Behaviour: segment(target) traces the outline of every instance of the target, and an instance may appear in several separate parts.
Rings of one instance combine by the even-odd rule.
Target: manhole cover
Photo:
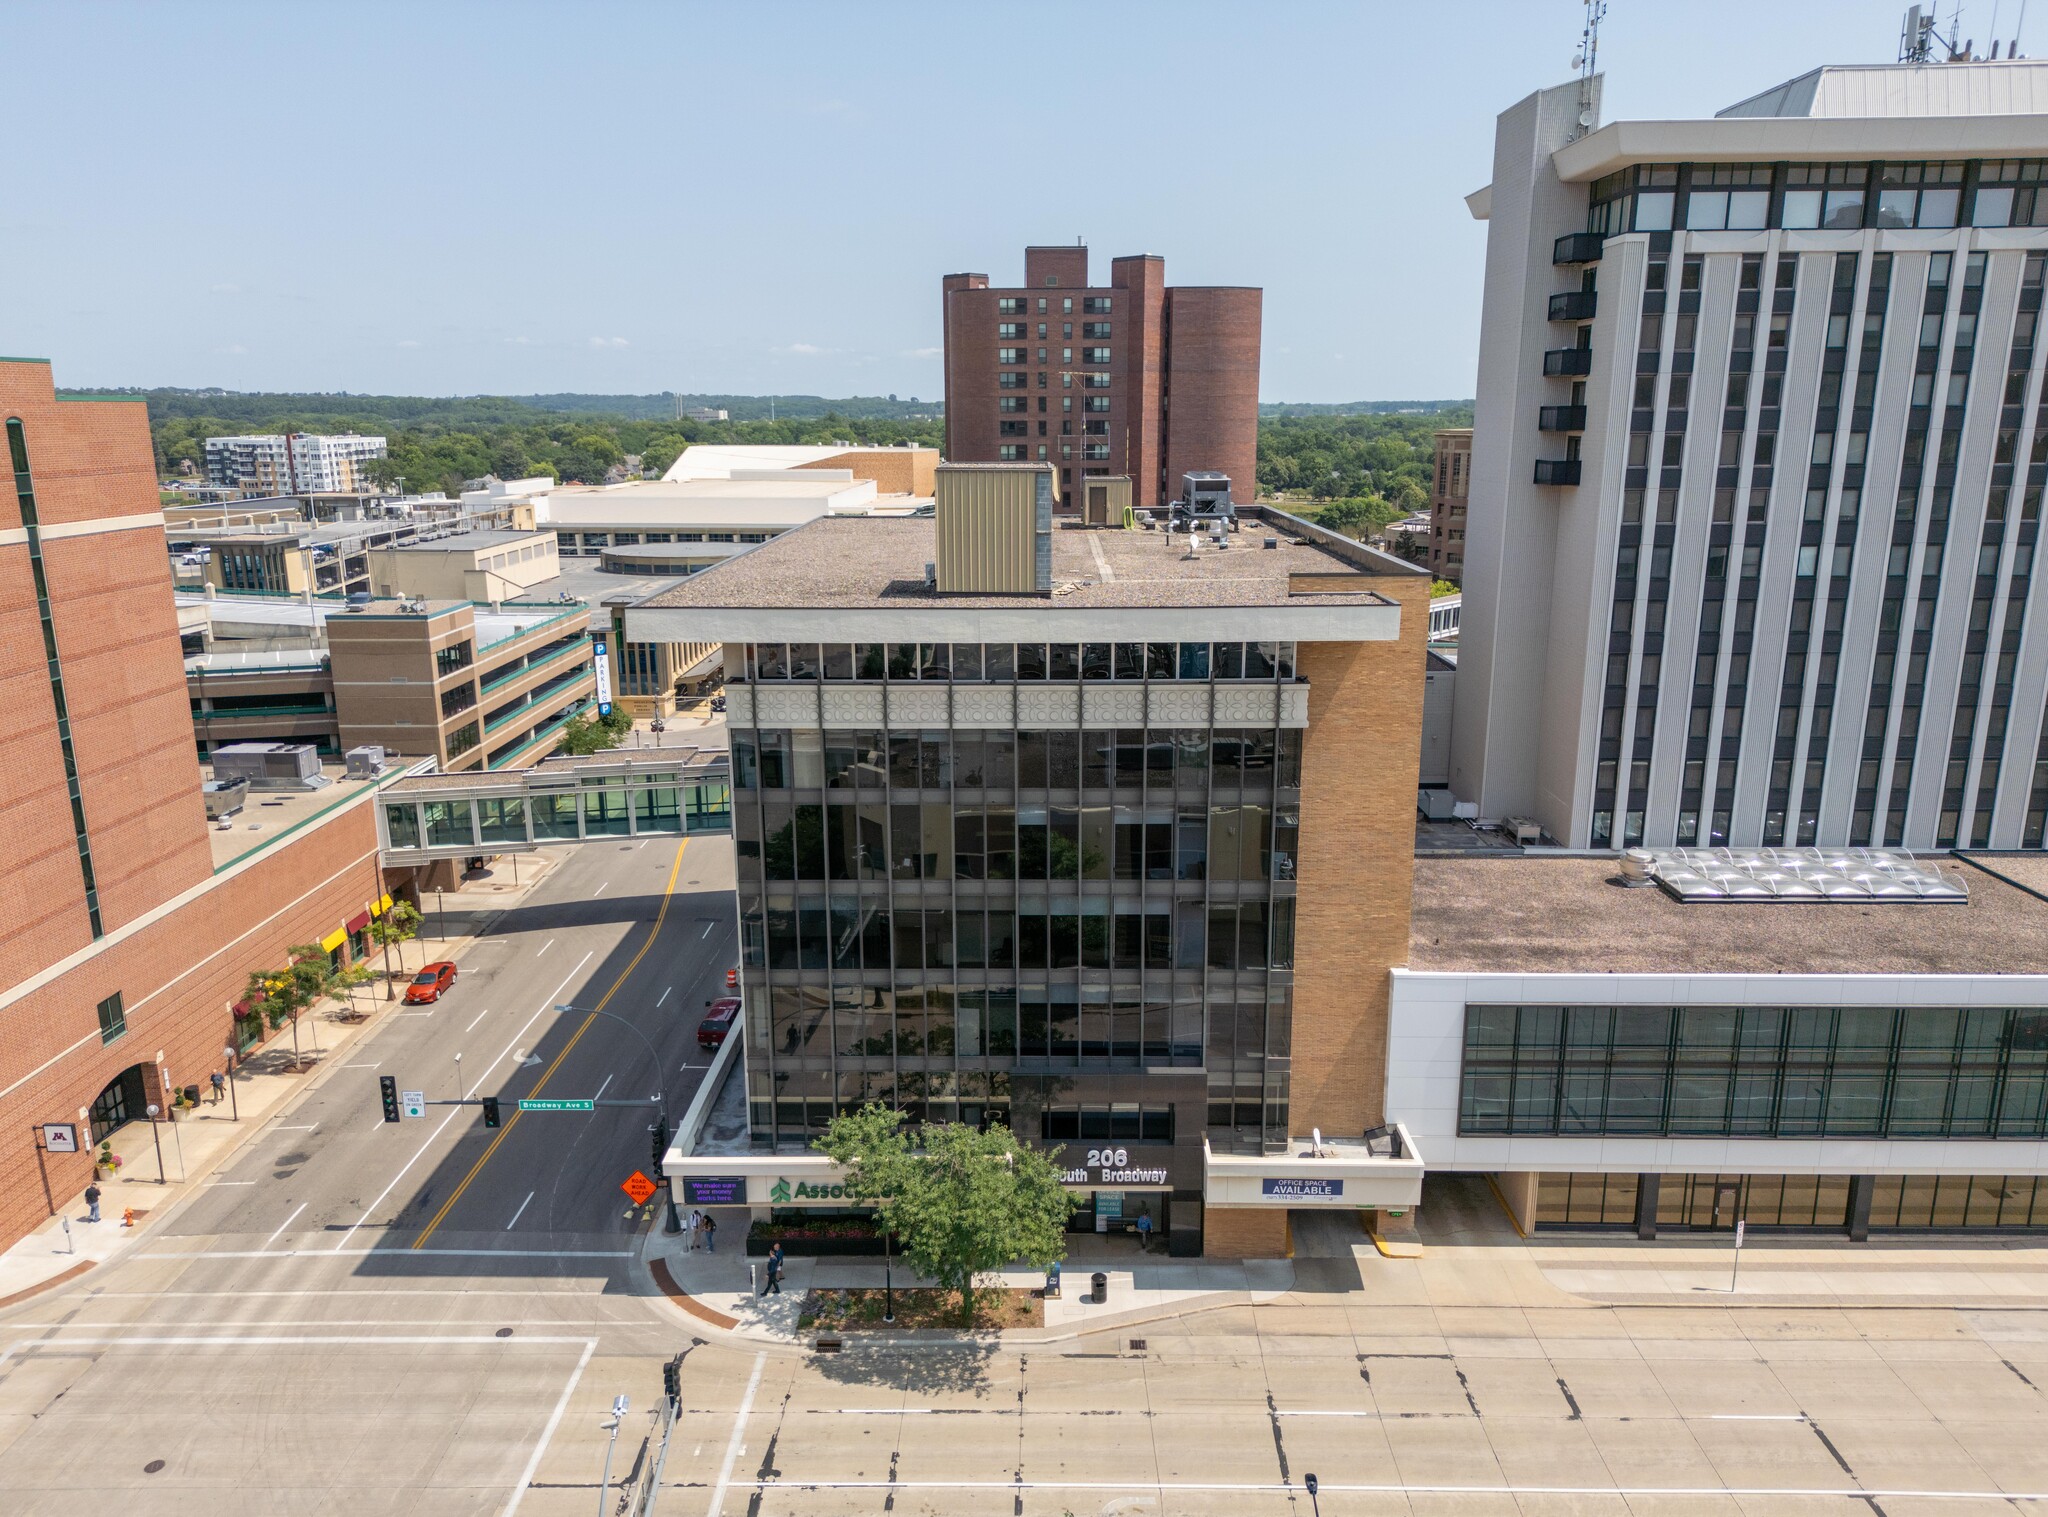
[[[149,1474],[158,1473],[166,1467],[166,1461],[159,1459],[148,1462],[144,1467],[144,1473]]]
[[[513,1335],[514,1330],[508,1327],[504,1327],[496,1330],[495,1336],[499,1338],[507,1338]]]

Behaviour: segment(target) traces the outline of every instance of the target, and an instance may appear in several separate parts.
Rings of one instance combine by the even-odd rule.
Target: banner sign
[[[1343,1179],[1277,1178],[1262,1178],[1262,1194],[1269,1197],[1311,1199],[1333,1199],[1343,1196]]]

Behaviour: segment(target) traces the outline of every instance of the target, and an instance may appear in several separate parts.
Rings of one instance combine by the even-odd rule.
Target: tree
[[[1074,1208],[1057,1168],[1046,1155],[1020,1145],[1007,1125],[984,1131],[959,1123],[927,1124],[911,1129],[902,1113],[875,1103],[836,1117],[814,1146],[846,1169],[848,1193],[874,1206],[877,1224],[899,1239],[905,1256],[918,1271],[959,1295],[963,1325],[971,1325],[982,1276],[1018,1259],[1043,1270],[1064,1257],[1066,1221]]]
[[[379,946],[388,949],[395,947],[399,949],[399,968],[402,974],[405,968],[403,945],[418,935],[421,918],[419,912],[408,901],[395,901],[387,911],[370,923],[369,930],[372,941]]]
[[[571,756],[584,756],[616,747],[632,727],[632,716],[615,705],[610,714],[600,715],[593,710],[572,716],[564,725],[561,732],[560,751]]]

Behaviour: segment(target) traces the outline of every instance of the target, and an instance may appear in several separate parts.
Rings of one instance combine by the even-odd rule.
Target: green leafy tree
[[[600,715],[594,709],[569,718],[561,730],[559,752],[573,756],[585,756],[617,747],[632,727],[632,716],[616,704],[608,715]]]
[[[371,940],[381,948],[397,948],[398,960],[401,975],[405,968],[403,945],[418,935],[421,920],[420,912],[407,901],[395,901],[382,915],[371,922],[369,929]]]
[[[1461,587],[1454,583],[1437,577],[1432,581],[1431,592],[1432,599],[1461,594]]]
[[[925,1124],[912,1130],[901,1112],[872,1104],[836,1117],[814,1146],[846,1169],[849,1194],[874,1206],[877,1224],[899,1239],[905,1257],[922,1273],[958,1295],[963,1325],[971,1325],[982,1277],[1017,1260],[1044,1269],[1065,1256],[1065,1226],[1073,1208],[1058,1169],[1046,1155],[1022,1146],[1007,1126],[984,1131],[959,1123]]]

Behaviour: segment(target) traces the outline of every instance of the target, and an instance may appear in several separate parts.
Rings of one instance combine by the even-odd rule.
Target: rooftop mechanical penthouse
[[[751,1157],[702,1160],[705,1173],[746,1174],[750,1201],[828,1168],[806,1148],[836,1111],[879,1100],[926,1118],[1010,1123],[1026,1141],[1062,1147],[1073,1188],[1127,1219],[1146,1212],[1180,1254],[1281,1254],[1288,1206],[1412,1207],[1422,1167],[1398,1130],[1365,1140],[1383,1121],[1388,969],[1406,956],[1428,578],[1417,570],[1284,515],[1255,508],[1234,535],[1055,526],[1052,467],[943,465],[934,519],[820,519],[626,610],[629,637],[722,640],[727,647]],[[1301,1158],[1315,1127],[1334,1143],[1330,1158]]]

